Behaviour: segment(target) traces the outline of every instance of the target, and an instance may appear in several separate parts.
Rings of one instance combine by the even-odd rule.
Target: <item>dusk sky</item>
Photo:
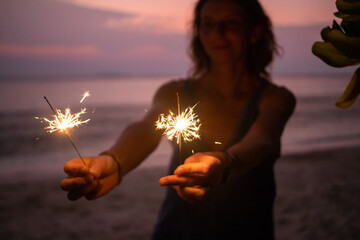
[[[195,0],[35,0],[0,0],[0,76],[19,75],[95,75],[99,74],[130,75],[170,75],[185,76],[189,65],[189,60],[187,56],[188,34],[189,25]],[[350,68],[336,69],[328,66],[311,54],[311,46],[314,41],[321,40],[320,32],[323,27],[330,25],[335,18],[332,13],[336,11],[335,0],[260,0],[264,7],[273,21],[278,42],[284,48],[284,57],[276,59],[274,66],[274,73],[308,74],[332,72],[336,73],[351,72]]]

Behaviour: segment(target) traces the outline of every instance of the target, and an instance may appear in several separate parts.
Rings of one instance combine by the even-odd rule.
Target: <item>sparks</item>
[[[179,154],[180,164],[182,164],[182,158],[181,149],[182,141],[191,141],[195,139],[200,139],[200,135],[199,132],[201,124],[198,116],[194,113],[193,109],[195,108],[198,103],[191,107],[187,107],[184,112],[180,112],[180,105],[179,94],[177,93],[178,116],[171,111],[169,113],[166,117],[164,114],[160,114],[158,119],[155,123],[156,129],[163,129],[164,131],[163,135],[167,136],[167,137],[171,142],[175,138],[177,139],[177,143],[179,147]]]
[[[193,109],[195,108],[198,103],[191,107],[187,107],[184,112],[180,112],[180,105],[179,96],[177,92],[178,113],[177,117],[173,112],[169,111],[169,115],[166,116],[163,114],[160,115],[157,122],[155,124],[157,129],[164,129],[164,135],[166,135],[169,140],[177,139],[177,144],[181,144],[181,138],[185,141],[191,141],[195,139],[200,139],[200,135],[199,132],[201,124],[198,116],[194,113]]]
[[[82,100],[81,98],[80,103],[82,103],[86,97],[90,96],[90,95],[89,91],[86,91],[83,95]]]
[[[199,120],[193,110],[196,105],[192,106],[194,107],[189,107],[183,112],[176,116],[171,110],[167,116],[163,114],[160,115],[158,120],[156,123],[156,129],[164,129],[164,135],[166,135],[169,140],[177,139],[177,143],[179,144],[182,138],[185,141],[191,141],[195,139],[200,139],[199,130],[201,125]]]
[[[63,132],[66,134],[74,149],[75,149],[84,165],[86,165],[86,164],[77,148],[68,131],[68,129],[70,129],[76,126],[78,126],[84,123],[86,123],[91,120],[90,119],[84,120],[84,121],[80,119],[80,116],[85,113],[86,113],[86,108],[82,109],[79,113],[71,114],[70,108],[65,109],[65,114],[62,113],[61,110],[57,109],[55,110],[47,98],[44,95],[44,98],[53,112],[54,113],[53,118],[54,116],[54,120],[50,120],[46,118],[42,118],[49,123],[49,126],[45,128],[49,132],[51,133],[56,131]]]
[[[77,113],[72,114],[70,108],[66,108],[64,113],[60,112],[62,111],[58,109],[56,109],[56,115],[53,115],[53,120],[50,120],[46,118],[42,118],[50,125],[46,127],[47,131],[51,133],[57,131],[62,132],[66,132],[67,129],[70,129],[76,126],[80,126],[81,124],[86,123],[90,121],[90,119],[82,120],[81,121],[80,116],[86,113],[86,108],[81,109],[81,111]]]

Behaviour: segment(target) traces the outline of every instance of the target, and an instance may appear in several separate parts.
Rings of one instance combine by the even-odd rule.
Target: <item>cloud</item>
[[[332,1],[328,0],[287,0],[259,0],[275,25],[288,26],[300,26],[320,24],[325,23],[329,21],[334,18],[333,13],[336,11],[335,0]]]
[[[62,0],[62,1],[87,8],[98,9],[115,12],[126,12],[131,13],[137,16],[133,21],[127,21],[127,23],[136,27],[150,26],[157,31],[160,29],[164,29],[172,32],[183,33],[187,31],[187,24],[191,18],[193,7],[195,0],[150,0],[120,0],[122,1],[114,0]],[[123,26],[123,25],[112,24],[111,26]],[[133,22],[142,24],[133,25]],[[120,24],[120,21],[117,22]]]
[[[36,57],[49,57],[64,58],[74,57],[79,58],[98,56],[102,53],[97,47],[89,45],[73,46],[44,45],[40,45],[30,46],[26,45],[6,44],[0,44],[0,55],[7,56],[13,56]]]
[[[187,14],[191,14],[190,4],[194,0],[184,0],[184,7],[180,0],[151,0],[151,7],[147,4],[150,0],[60,0],[0,0],[0,15],[3,19],[0,24],[0,75],[23,74],[92,74],[98,72],[113,72],[131,74],[153,74],[164,73],[185,75],[190,62],[186,54],[186,50],[189,42],[186,32],[177,30],[173,21],[185,24],[188,20],[182,17],[184,13],[176,13],[189,9]],[[331,22],[330,18],[326,25],[287,26],[276,24],[275,28],[279,42],[285,50],[285,56],[275,62],[275,72],[306,72],[327,71],[328,67],[311,54],[311,46],[313,42],[320,39],[320,30]],[[281,6],[286,7],[288,3],[281,5],[279,0],[274,0],[273,5],[269,4],[269,12],[278,13],[288,17],[292,10],[287,13]],[[309,7],[308,0],[299,1]],[[318,3],[313,3],[314,8],[318,10]],[[308,14],[315,12],[309,10]],[[294,21],[290,19],[288,23]]]
[[[75,73],[118,72],[150,74],[178,69],[184,69],[187,59],[185,52],[186,46],[185,35],[164,29],[146,17],[129,12],[112,11],[104,9],[91,8],[53,0],[0,0],[0,14],[7,21],[0,21],[1,36],[0,41],[0,74],[25,74],[29,73],[48,74]],[[72,55],[75,59],[69,59]]]
[[[137,15],[131,18],[108,18],[105,23],[105,27],[112,30],[130,31],[134,32],[136,31],[140,32],[173,33],[177,33],[181,32],[178,28],[174,28],[170,25],[166,24],[170,20],[166,18]]]
[[[5,43],[28,44],[87,44],[99,38],[101,33],[106,33],[105,24],[108,18],[130,18],[134,15],[127,13],[112,12],[101,10],[97,10],[75,6],[67,3],[60,2],[53,0],[0,0],[0,15],[4,21],[0,21],[0,25],[1,35],[0,42]]]

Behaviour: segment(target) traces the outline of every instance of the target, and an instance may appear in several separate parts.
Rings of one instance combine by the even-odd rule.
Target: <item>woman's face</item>
[[[209,0],[203,7],[200,14],[200,21],[199,34],[201,42],[206,52],[210,58],[213,64],[220,63],[233,63],[245,61],[247,55],[246,51],[249,45],[249,40],[250,36],[248,28],[246,25],[246,14],[243,9],[242,6],[230,0]]]

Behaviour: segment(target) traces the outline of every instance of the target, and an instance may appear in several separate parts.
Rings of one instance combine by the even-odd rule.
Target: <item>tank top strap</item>
[[[182,85],[181,90],[182,88],[182,92],[180,94],[181,101],[185,104],[183,104],[183,107],[188,106],[192,106],[198,102],[199,101],[198,96],[198,95],[196,92],[193,81],[188,79],[181,79],[180,82]]]
[[[244,137],[258,116],[259,112],[259,107],[261,100],[262,95],[265,90],[269,85],[269,81],[265,80],[261,86],[253,92],[247,100],[245,106],[239,119],[237,125],[231,138],[226,147],[227,148],[239,141]],[[181,80],[182,88],[181,96],[183,96],[182,101],[182,106],[192,106],[199,101],[193,82],[190,80],[185,79]],[[204,141],[200,141],[201,148],[210,148]]]

